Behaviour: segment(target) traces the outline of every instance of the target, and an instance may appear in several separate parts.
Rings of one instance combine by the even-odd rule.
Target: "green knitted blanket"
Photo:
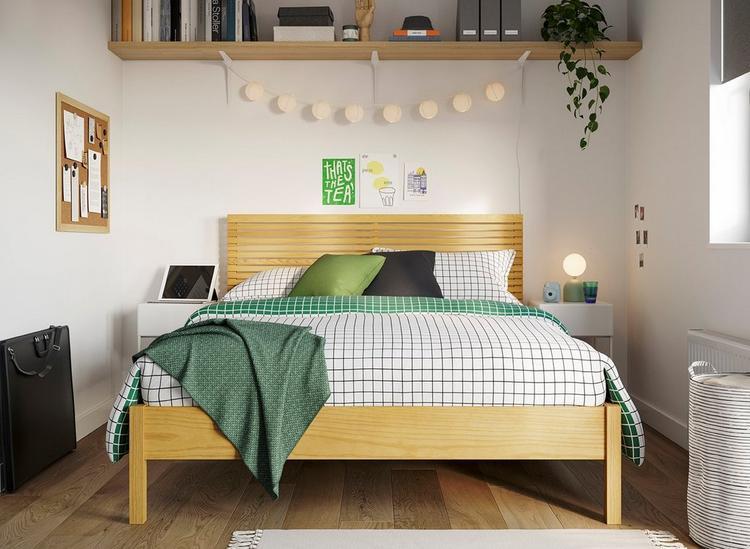
[[[269,493],[278,498],[280,479],[285,461],[307,428],[330,396],[322,338],[311,333],[308,327],[298,327],[281,324],[227,319],[216,319],[190,325],[159,337],[146,349],[134,357],[133,361],[145,354],[181,383],[196,403],[208,414],[237,449],[248,468]]]

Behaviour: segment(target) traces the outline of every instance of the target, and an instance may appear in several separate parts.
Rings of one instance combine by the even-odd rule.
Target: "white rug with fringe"
[[[616,529],[572,530],[394,530],[259,530],[234,532],[228,549],[400,549],[456,549],[460,548],[479,549],[519,548],[530,549],[622,549],[685,548],[670,532]]]

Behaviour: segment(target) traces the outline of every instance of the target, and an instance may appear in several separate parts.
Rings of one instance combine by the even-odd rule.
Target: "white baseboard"
[[[87,410],[76,415],[76,431],[77,439],[80,440],[101,426],[106,423],[113,402],[113,398],[109,398],[104,400]]]
[[[677,444],[686,449],[688,448],[688,429],[685,423],[655,406],[631,394],[633,400],[637,407],[643,421]]]

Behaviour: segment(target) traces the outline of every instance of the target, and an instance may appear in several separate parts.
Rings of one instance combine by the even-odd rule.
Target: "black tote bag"
[[[50,328],[0,342],[0,428],[2,432],[2,461],[0,465],[3,488],[12,491],[55,461],[76,448],[75,418],[71,372],[69,330],[67,326],[50,326]]]

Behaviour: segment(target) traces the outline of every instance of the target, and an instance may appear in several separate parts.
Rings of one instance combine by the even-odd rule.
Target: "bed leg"
[[[609,525],[621,525],[621,520],[621,418],[621,411],[619,405],[607,403],[605,408],[605,522]]]
[[[144,458],[144,434],[143,430],[144,420],[144,405],[134,405],[129,408],[129,524],[145,524],[147,517],[147,462]]]

